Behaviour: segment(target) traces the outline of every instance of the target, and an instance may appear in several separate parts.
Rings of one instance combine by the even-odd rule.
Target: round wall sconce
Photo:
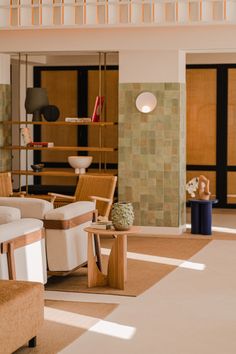
[[[139,94],[136,99],[136,106],[139,111],[143,113],[148,113],[152,112],[155,108],[157,104],[157,100],[155,95],[153,93],[149,92],[143,92]]]

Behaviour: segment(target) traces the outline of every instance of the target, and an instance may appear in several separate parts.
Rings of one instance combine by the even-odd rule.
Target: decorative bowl
[[[91,156],[69,156],[68,159],[69,164],[75,169],[75,173],[78,174],[82,174],[86,173],[86,168],[88,168],[92,162],[93,157]]]
[[[32,168],[34,172],[41,172],[44,166],[44,164],[32,164],[31,167]]]

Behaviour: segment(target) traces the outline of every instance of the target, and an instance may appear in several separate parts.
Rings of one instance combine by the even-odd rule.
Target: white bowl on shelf
[[[69,164],[75,169],[75,173],[78,174],[82,174],[86,173],[86,168],[88,168],[92,162],[93,157],[91,156],[69,156],[68,159]]]

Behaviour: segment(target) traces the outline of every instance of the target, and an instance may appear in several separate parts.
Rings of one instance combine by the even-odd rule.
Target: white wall
[[[185,82],[185,55],[183,52],[175,51],[121,51],[119,57],[119,83],[149,83],[153,82],[157,83],[166,82]]]
[[[48,55],[46,60],[47,64],[47,65],[60,66],[78,66],[95,65],[99,65],[99,56],[98,52],[92,52],[90,53],[79,53],[76,55],[70,55],[70,53],[69,52],[67,56],[63,53],[59,55]],[[109,65],[118,65],[119,63],[119,58],[118,53],[107,53],[106,56],[106,64]],[[102,66],[104,63],[104,57],[102,54],[101,58]]]
[[[2,54],[0,54],[0,84],[10,84],[10,55]]]
[[[106,29],[102,28],[72,29],[50,29],[1,30],[0,33],[0,52],[45,52],[62,51],[66,52],[73,51],[89,51],[93,50],[97,51],[101,50],[108,51],[139,50],[183,50],[189,52],[196,50],[200,51],[211,50],[218,52],[225,51],[231,52],[236,50],[236,45],[234,39],[236,36],[236,25],[211,25],[189,26],[185,25],[179,26],[166,26],[148,27],[142,28],[138,27],[126,28],[112,28]]]
[[[236,62],[236,53],[188,53],[186,57],[186,63],[189,64],[227,64],[231,63],[235,64]]]

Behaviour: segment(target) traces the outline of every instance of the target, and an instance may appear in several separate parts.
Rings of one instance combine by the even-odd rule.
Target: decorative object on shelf
[[[86,168],[88,168],[92,162],[93,157],[91,156],[69,156],[68,159],[69,164],[75,169],[75,173],[78,174],[85,174],[86,172]]]
[[[106,220],[108,221],[102,221],[98,220],[97,222],[92,222],[90,226],[89,226],[90,228],[101,229],[108,230],[112,229],[113,223],[112,225],[112,221]]]
[[[209,200],[210,198],[211,193],[209,189],[210,181],[205,176],[201,175],[199,177],[199,183],[198,181],[199,187],[199,192],[198,190],[199,195],[199,199],[202,200]]]
[[[87,117],[86,118],[70,117],[66,117],[65,120],[65,122],[91,122],[91,118]]]
[[[104,102],[105,97],[103,96],[97,96],[95,101],[94,110],[92,116],[92,122],[99,122],[101,117],[100,118]]]
[[[148,113],[152,112],[155,108],[157,104],[157,100],[155,95],[153,93],[149,92],[143,92],[139,94],[136,99],[136,106],[138,110],[142,113]]]
[[[44,106],[48,106],[49,103],[48,100],[46,89],[42,88],[27,88],[26,94],[25,107],[27,113],[29,113],[33,114],[33,121],[40,121],[42,120],[41,115],[41,111]]]
[[[121,231],[124,230],[129,230],[133,224],[134,220],[134,213],[132,203],[128,202],[119,202],[113,204],[111,214],[111,218],[114,228]]]
[[[58,120],[58,119],[60,115],[60,111],[58,107],[54,105],[48,105],[43,107],[41,112],[45,120],[50,122]]]
[[[32,139],[31,134],[29,128],[25,127],[23,128],[21,128],[21,136],[22,134],[24,144],[26,145],[32,142]]]
[[[54,147],[54,143],[52,142],[31,142],[27,144],[27,147],[40,148],[44,147],[47,148]]]
[[[190,180],[186,185],[186,190],[190,195],[193,199],[194,198],[201,200],[209,200],[211,194],[209,189],[210,181],[205,176],[201,175],[199,177],[195,177]]]
[[[190,194],[191,198],[195,198],[196,197],[196,193],[195,192],[197,191],[198,187],[198,177],[195,177],[191,179],[186,185],[186,191]]]
[[[44,166],[44,164],[32,164],[31,167],[32,168],[34,172],[41,172]]]

